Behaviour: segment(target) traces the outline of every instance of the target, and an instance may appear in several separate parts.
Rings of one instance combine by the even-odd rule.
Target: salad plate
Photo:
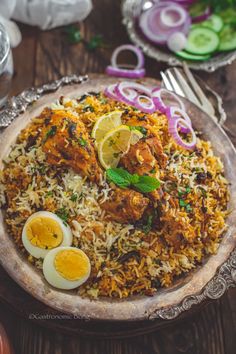
[[[125,26],[130,39],[135,45],[141,48],[146,55],[158,61],[164,62],[171,66],[181,66],[183,61],[164,47],[158,46],[147,41],[139,29],[137,25],[137,19],[140,13],[139,9],[143,9],[146,4],[151,6],[153,2],[144,0],[123,0],[122,5],[122,9],[123,23]],[[186,60],[189,67],[194,70],[203,70],[208,72],[212,72],[223,66],[231,64],[236,58],[236,49],[231,51],[218,53],[213,56],[207,60],[203,61],[188,61]]]

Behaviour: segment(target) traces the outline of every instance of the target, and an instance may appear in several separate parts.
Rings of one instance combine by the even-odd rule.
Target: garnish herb
[[[136,130],[140,131],[145,137],[147,134],[147,129],[145,127],[141,126],[129,126],[130,131]]]
[[[73,193],[70,198],[70,199],[72,202],[76,202],[78,198],[78,194],[77,193]]]
[[[52,193],[54,192],[51,191],[47,192],[45,196],[46,198],[52,196],[54,194]]]
[[[191,212],[192,210],[192,208],[190,204],[188,203],[186,203],[186,201],[182,199],[179,199],[179,205],[180,207],[184,207],[186,211],[187,212]]]
[[[57,126],[52,126],[50,130],[46,133],[45,137],[44,142],[50,137],[52,137],[56,134],[57,130]]]
[[[94,107],[90,105],[86,105],[83,109],[83,112],[94,112]]]
[[[103,36],[101,35],[97,35],[93,36],[87,44],[87,49],[91,50],[95,50],[96,49],[103,46],[104,42],[103,44]]]
[[[78,138],[78,141],[79,145],[83,146],[83,147],[87,146],[87,142],[84,138],[80,137],[82,138]]]
[[[160,182],[155,178],[148,176],[140,176],[136,174],[130,174],[129,172],[122,168],[111,168],[106,171],[106,173],[107,179],[111,182],[112,182],[121,188],[126,188],[131,186],[138,190],[138,191],[143,193],[147,193],[151,192],[160,187]]]
[[[63,223],[67,226],[68,223],[69,213],[65,208],[66,207],[64,207],[59,209],[55,212],[56,214],[56,215],[62,219]]]
[[[148,234],[150,231],[152,227],[153,219],[153,215],[149,215],[147,221],[147,222],[144,226],[143,224],[143,228],[142,228],[145,234]]]
[[[71,25],[73,26],[68,26],[66,29],[66,34],[67,32],[69,42],[73,44],[74,44],[78,43],[82,41],[82,38],[80,30],[75,26]]]

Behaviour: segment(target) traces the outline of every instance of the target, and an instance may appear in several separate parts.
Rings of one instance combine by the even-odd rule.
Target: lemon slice
[[[136,130],[130,131],[129,127],[125,125],[120,125],[120,126],[107,132],[104,137],[100,142],[98,146],[98,155],[101,165],[106,169],[111,168],[115,168],[118,164],[122,155],[124,155],[130,149],[130,144],[134,144],[143,137],[142,133]]]
[[[99,117],[94,126],[92,132],[91,136],[95,139],[96,143],[99,143],[103,138],[107,132],[121,125],[122,123],[121,119],[122,111],[120,111],[116,110],[116,111],[111,112],[100,117]]]

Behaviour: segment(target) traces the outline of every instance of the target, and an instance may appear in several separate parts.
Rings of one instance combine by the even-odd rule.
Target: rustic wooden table
[[[17,354],[59,354],[63,353],[76,354],[155,354],[175,354],[179,353],[204,354],[234,354],[236,349],[236,289],[231,289],[218,301],[211,302],[186,318],[174,323],[170,323],[167,327],[156,330],[152,333],[124,339],[98,338],[93,337],[87,338],[82,336],[63,334],[44,327],[40,320],[34,322],[21,316],[21,307],[17,314],[4,303],[0,303],[0,320],[4,325]],[[33,27],[21,26],[23,41],[13,52],[14,58],[15,72],[11,94],[16,94],[28,87],[44,83],[72,73],[83,74],[92,72],[103,73],[106,66],[109,62],[112,50],[120,44],[129,43],[125,28],[121,25],[120,1],[102,0],[93,0],[94,10],[84,23],[77,25],[85,41],[89,41],[94,35],[102,34],[106,45],[95,50],[89,50],[84,41],[75,45],[69,44],[64,28],[43,32]],[[222,96],[228,117],[227,126],[236,133],[236,122],[234,118],[236,114],[235,96],[236,80],[236,62],[230,66],[220,69],[216,73],[209,74],[202,72],[198,74]],[[23,290],[19,290],[1,267],[0,270],[0,292],[3,288],[3,284],[8,283],[9,293],[3,296],[17,299],[16,303],[26,307],[24,301],[28,301],[28,308],[32,304],[30,298],[25,295]],[[146,66],[148,75],[160,79],[160,70],[165,69],[165,65],[150,59],[146,58]]]

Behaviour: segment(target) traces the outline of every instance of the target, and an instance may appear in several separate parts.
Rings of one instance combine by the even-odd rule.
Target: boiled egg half
[[[51,212],[45,211],[40,211],[31,215],[26,222],[23,229],[22,234],[22,241],[25,248],[33,257],[38,258],[44,258],[50,250],[60,246],[71,246],[72,242],[72,234],[71,230],[69,226],[64,224],[62,220],[55,214]]]
[[[59,247],[49,251],[46,256],[43,262],[43,273],[47,281],[53,286],[57,288],[67,290],[76,288],[85,282],[89,277],[91,271],[91,267],[89,259],[85,253],[81,250],[75,247]]]

